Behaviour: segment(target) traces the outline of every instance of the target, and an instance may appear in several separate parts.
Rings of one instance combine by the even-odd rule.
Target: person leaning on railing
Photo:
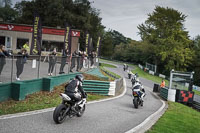
[[[63,50],[63,54],[61,59],[61,63],[60,70],[59,74],[61,74],[65,73],[64,70],[63,70],[66,64],[68,56],[69,57],[70,57],[69,52],[68,48],[67,50],[66,48],[64,52]]]
[[[49,62],[48,75],[51,76],[53,75],[54,66],[55,66],[57,59],[57,55],[55,47],[54,49],[49,55]]]
[[[0,76],[1,74],[1,73],[5,64],[6,64],[6,59],[5,58],[11,55],[5,50],[5,46],[4,45],[0,45]],[[0,82],[1,82],[1,81],[0,80]]]
[[[28,54],[26,49],[22,48],[20,52],[17,53],[17,58],[16,65],[17,69],[16,76],[17,74],[16,79],[16,80],[20,80],[19,76],[22,74],[24,68],[24,64],[25,64],[28,57]]]

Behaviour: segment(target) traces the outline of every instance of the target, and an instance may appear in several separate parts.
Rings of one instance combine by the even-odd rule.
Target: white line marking
[[[15,118],[20,117],[32,115],[43,113],[52,111],[56,108],[54,107],[52,108],[51,108],[39,110],[27,112],[18,113],[14,114],[4,115],[0,116],[0,120]],[[114,97],[101,100],[97,100],[86,103],[88,104],[92,104],[96,103],[103,102],[116,99],[121,97],[125,95],[127,89],[126,86],[126,82],[124,78],[123,77],[124,89],[123,93],[118,96]]]
[[[166,104],[165,103],[164,101],[159,98],[162,103],[162,106],[154,113],[148,117],[141,123],[135,127],[130,130],[124,133],[130,133],[139,132],[140,128],[141,128],[146,124],[154,117],[160,113],[164,108]],[[152,94],[157,97],[159,97],[153,93]],[[147,88],[149,88],[148,86]]]

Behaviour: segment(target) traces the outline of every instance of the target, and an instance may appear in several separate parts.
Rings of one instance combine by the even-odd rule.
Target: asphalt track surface
[[[152,114],[158,110],[162,105],[162,103],[159,98],[158,98],[151,93],[153,86],[153,82],[141,78],[142,83],[147,86],[146,91],[146,96],[144,99],[144,106],[137,109],[135,109],[132,102],[131,89],[131,82],[128,78],[127,72],[124,72],[122,65],[118,65],[118,68],[113,68],[108,70],[115,72],[125,78],[127,87],[126,86],[127,90],[124,96],[116,99],[97,103],[89,104],[86,105],[86,110],[84,114],[81,118],[76,117],[67,119],[61,124],[55,124],[53,120],[53,113],[52,111],[20,117],[5,119],[0,119],[0,133],[38,133],[36,132],[43,133],[79,133],[123,133],[135,127],[141,123]]]

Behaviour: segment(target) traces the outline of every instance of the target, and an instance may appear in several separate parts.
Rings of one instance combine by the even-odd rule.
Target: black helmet
[[[84,80],[84,76],[81,74],[79,74],[75,76],[75,79],[77,79],[81,82],[85,81]]]

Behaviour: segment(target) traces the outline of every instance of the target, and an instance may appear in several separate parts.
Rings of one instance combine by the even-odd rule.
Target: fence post
[[[38,71],[37,78],[41,77],[40,76],[40,67],[41,55],[39,56],[38,67]]]
[[[12,55],[12,59],[11,72],[11,83],[13,80],[13,67],[14,59],[14,55]]]
[[[55,71],[55,77],[56,75],[57,70],[56,72],[57,66],[57,60],[55,63],[55,69],[54,67]]]

